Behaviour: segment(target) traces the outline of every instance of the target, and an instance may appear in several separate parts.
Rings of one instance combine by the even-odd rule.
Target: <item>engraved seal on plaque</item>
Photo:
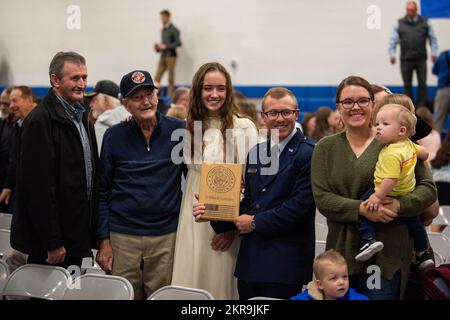
[[[219,166],[214,168],[207,173],[207,182],[210,189],[216,192],[220,193],[224,193],[230,191],[234,187],[235,183],[235,178],[233,172],[228,168],[221,166]]]

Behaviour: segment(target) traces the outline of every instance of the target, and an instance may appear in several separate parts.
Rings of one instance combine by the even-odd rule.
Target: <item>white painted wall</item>
[[[393,85],[401,85],[399,66],[391,66],[388,61],[387,46],[392,27],[396,20],[405,13],[405,0],[287,0],[129,0],[0,0],[0,84],[24,84],[34,86],[48,86],[48,65],[53,55],[58,51],[74,50],[84,55],[87,59],[90,86],[100,79],[110,79],[119,82],[122,75],[134,69],[143,68],[155,73],[159,55],[153,51],[153,44],[159,40],[161,25],[159,12],[167,7],[172,13],[172,20],[181,31],[183,46],[179,51],[177,70],[177,84],[190,84],[193,73],[202,64],[208,61],[216,60],[224,64],[232,74],[234,85],[336,85],[341,79],[350,74],[362,75],[371,81]],[[440,50],[450,48],[450,19],[433,19],[432,23],[438,36]],[[70,30],[65,26],[70,16],[66,11],[69,5],[77,5],[80,9],[80,30]],[[380,29],[371,30],[366,27],[370,15],[366,11],[371,4],[380,7]],[[436,78],[429,73],[428,84],[436,84]],[[233,70],[230,63],[233,58],[237,62],[237,69]]]

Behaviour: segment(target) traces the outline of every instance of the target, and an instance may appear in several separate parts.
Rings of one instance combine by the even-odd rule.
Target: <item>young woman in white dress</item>
[[[204,289],[208,291],[217,299],[238,299],[236,280],[233,275],[240,240],[237,231],[232,231],[220,234],[216,234],[209,223],[196,223],[193,216],[193,204],[197,201],[194,195],[199,193],[200,165],[202,161],[219,163],[228,162],[245,164],[248,151],[257,141],[257,130],[252,121],[239,115],[233,99],[232,86],[230,76],[224,67],[218,63],[213,62],[202,65],[193,77],[190,95],[187,122],[187,127],[190,138],[184,140],[183,156],[188,168],[185,190],[182,201],[177,234],[172,284]],[[200,139],[194,144],[194,127],[198,128],[201,123],[201,130],[195,131],[197,136],[201,133]],[[193,157],[200,154],[201,158]]]

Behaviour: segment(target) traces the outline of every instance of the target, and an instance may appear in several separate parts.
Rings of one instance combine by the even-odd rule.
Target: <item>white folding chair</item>
[[[440,233],[428,232],[428,237],[430,244],[434,251],[440,255],[443,259],[443,263],[446,263],[450,261],[450,239],[448,238],[444,235]]]
[[[13,250],[10,245],[10,230],[2,229],[0,229],[0,259],[4,259],[7,256],[11,254]]]
[[[102,274],[92,274],[90,273],[82,275],[74,280],[72,284],[65,292],[62,300],[134,300],[134,292],[131,283],[126,279],[122,277]]]
[[[4,229],[9,230],[11,229],[11,226],[12,214],[6,213],[0,213],[0,229]]]
[[[9,275],[9,268],[5,261],[1,260],[0,261],[0,298],[1,298],[4,286],[5,286]]]
[[[3,259],[7,264],[11,273],[15,270],[21,266],[25,265],[27,263],[28,255],[16,250],[12,249],[12,252],[9,254]]]
[[[444,211],[445,210],[444,206],[442,206],[439,208],[438,215],[433,219],[432,224],[439,225],[443,225],[448,226],[450,217],[448,218],[445,216]]]
[[[88,267],[83,270],[84,272],[82,273],[87,274],[98,274],[103,275],[107,274],[100,268],[94,267]]]
[[[14,296],[34,298],[38,298],[48,300],[61,300],[68,286],[72,281],[70,274],[67,270],[61,267],[32,264],[28,264],[20,267],[10,274],[3,291],[3,296]]]
[[[442,234],[446,236],[446,237],[450,239],[450,226],[448,226],[450,225],[446,226],[442,232]]]
[[[441,205],[440,208],[439,213],[443,213],[442,214],[445,218],[447,220],[447,224],[449,220],[450,222],[450,206],[448,205]]]
[[[433,251],[435,263],[435,267],[437,267],[444,263],[445,262],[443,257],[438,253],[435,251]]]
[[[315,224],[315,239],[325,241],[328,233],[328,228],[327,226],[317,222]]]
[[[326,241],[322,240],[316,240],[315,243],[315,257],[316,257],[320,254],[324,252],[325,252],[326,246]]]
[[[325,216],[323,216],[316,208],[315,218],[315,222],[318,223],[322,224],[326,226],[327,226],[327,220]]]
[[[102,274],[106,274],[96,262],[95,260],[96,256],[98,250],[92,249],[93,258],[91,257],[87,257],[83,258],[81,268],[83,273],[90,274],[88,273]]]
[[[180,286],[168,285],[157,290],[149,296],[147,300],[214,300],[212,294],[205,290]]]

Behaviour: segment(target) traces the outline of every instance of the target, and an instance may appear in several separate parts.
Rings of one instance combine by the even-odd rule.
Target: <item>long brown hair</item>
[[[428,108],[424,107],[420,107],[416,110],[416,114],[424,121],[434,130],[437,130],[433,120],[433,116],[431,112]]]
[[[450,129],[446,137],[443,142],[436,155],[434,159],[430,162],[432,166],[433,167],[438,169],[449,164],[450,160]]]
[[[233,128],[233,115],[238,116],[237,109],[234,101],[232,84],[230,75],[220,63],[214,62],[210,62],[201,66],[195,74],[192,80],[192,86],[190,92],[189,105],[187,119],[187,128],[191,135],[191,156],[194,156],[194,121],[204,121],[208,116],[207,110],[202,100],[202,92],[204,80],[207,73],[215,71],[221,72],[226,77],[226,97],[223,105],[219,111],[221,122],[221,132],[223,137],[224,145],[225,147],[226,137],[226,129],[230,129]],[[202,129],[202,137],[207,128],[203,122]],[[203,144],[201,149],[203,151]]]
[[[332,127],[331,129],[328,123],[328,119],[330,115],[333,111],[331,108],[324,106],[323,107],[319,107],[316,112],[316,126],[311,136],[314,140],[318,141],[323,137],[324,137],[327,131],[332,132]]]
[[[311,137],[312,134],[313,133],[308,131],[308,123],[312,118],[316,117],[315,113],[313,112],[306,112],[303,116],[302,120],[301,121],[301,125],[305,136]],[[316,120],[317,122],[317,119]]]

